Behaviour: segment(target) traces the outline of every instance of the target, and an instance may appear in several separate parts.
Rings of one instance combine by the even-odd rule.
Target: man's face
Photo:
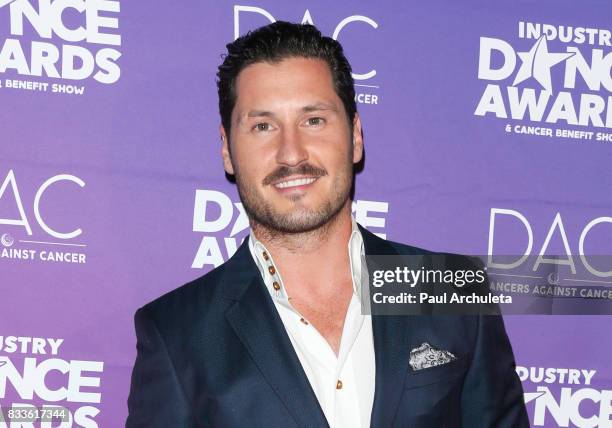
[[[222,155],[226,172],[235,175],[239,193],[244,206],[251,219],[269,229],[284,233],[297,233],[313,230],[327,223],[348,203],[353,175],[353,163],[360,162],[363,147],[359,117],[355,117],[352,134],[342,101],[335,92],[330,71],[326,62],[316,59],[290,58],[274,64],[262,62],[248,66],[239,75],[236,82],[237,100],[232,114],[230,139],[231,155],[225,130],[221,128],[223,143]]]

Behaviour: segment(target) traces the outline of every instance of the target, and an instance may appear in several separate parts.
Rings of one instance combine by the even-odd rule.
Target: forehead
[[[302,108],[304,104],[310,104],[314,102],[325,102],[341,107],[341,101],[335,92],[331,72],[328,65],[324,60],[307,58],[288,58],[276,63],[260,62],[248,66],[239,73],[236,84],[236,101],[234,113],[240,116],[246,109],[255,108],[263,108],[271,110],[295,105],[296,108]]]

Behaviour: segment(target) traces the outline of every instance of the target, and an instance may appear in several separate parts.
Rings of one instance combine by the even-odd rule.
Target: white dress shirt
[[[350,428],[369,427],[375,388],[375,360],[371,316],[362,314],[361,305],[361,287],[366,285],[363,280],[366,267],[365,263],[363,238],[354,219],[352,219],[352,232],[348,244],[350,265],[353,284],[353,292],[345,318],[338,357],[323,336],[291,304],[282,281],[281,273],[275,267],[272,255],[252,233],[249,238],[249,248],[286,330],[295,351],[331,428]]]

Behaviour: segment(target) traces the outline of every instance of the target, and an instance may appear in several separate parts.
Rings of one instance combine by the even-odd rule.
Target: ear
[[[229,141],[223,125],[220,125],[220,132],[222,143],[221,155],[222,157],[224,169],[229,175],[234,175],[234,170],[231,158],[229,146]]]
[[[360,118],[358,113],[356,113],[353,122],[353,163],[357,163],[361,161],[363,154],[363,139],[361,123]]]

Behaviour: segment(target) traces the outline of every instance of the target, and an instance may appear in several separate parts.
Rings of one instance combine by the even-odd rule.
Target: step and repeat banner
[[[533,264],[534,277],[554,253],[566,261],[538,287],[522,286],[523,278],[509,276],[493,283],[500,290],[556,296],[558,277],[588,269],[591,278],[574,279],[579,293],[582,280],[602,299],[612,298],[612,263],[604,263],[612,248],[612,49],[610,0],[468,1],[252,1],[137,2],[121,0],[0,0],[0,406],[65,406],[71,415],[61,427],[117,427],[125,424],[131,369],[136,355],[133,316],[138,307],[225,262],[249,233],[248,221],[233,184],[227,181],[222,168],[215,74],[226,44],[245,32],[278,19],[310,23],[341,42],[353,66],[358,107],[364,127],[366,158],[364,170],[357,177],[353,214],[363,226],[389,239],[435,250],[470,254],[511,255]],[[612,427],[612,317],[595,315],[514,315],[505,317],[533,427]],[[24,426],[52,426],[45,421]]]

